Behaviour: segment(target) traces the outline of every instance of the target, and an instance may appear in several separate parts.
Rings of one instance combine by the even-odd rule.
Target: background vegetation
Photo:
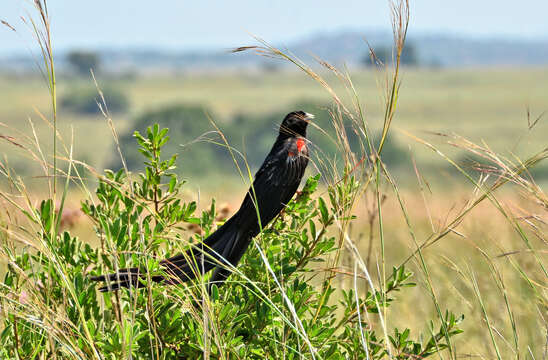
[[[252,164],[256,166],[267,150],[269,141],[274,135],[281,115],[300,106],[309,110],[322,119],[329,119],[329,96],[305,75],[291,71],[276,73],[251,73],[184,74],[150,76],[127,79],[98,78],[102,87],[117,89],[125,94],[129,103],[129,113],[112,113],[119,135],[130,137],[134,129],[142,131],[155,122],[160,122],[167,126],[168,121],[161,119],[162,113],[172,112],[178,106],[194,111],[194,124],[175,125],[175,119],[169,125],[192,127],[191,133],[172,130],[171,152],[178,146],[179,160],[189,166],[185,176],[194,177],[194,153],[206,162],[219,164],[213,154],[226,156],[226,152],[213,145],[195,144],[185,147],[179,146],[193,141],[205,131],[215,130],[210,120],[214,121],[227,136],[229,141],[253,159]],[[429,179],[435,183],[438,179],[444,183],[453,179],[442,175],[451,167],[436,155],[408,138],[400,131],[405,130],[442,146],[444,140],[432,133],[458,134],[475,141],[485,140],[493,150],[507,154],[514,151],[519,157],[545,145],[544,134],[548,132],[548,122],[540,120],[532,131],[528,128],[527,109],[530,108],[530,121],[534,121],[546,108],[545,95],[548,91],[548,75],[544,68],[512,69],[422,70],[409,68],[404,71],[399,105],[398,120],[390,137],[398,147],[406,150],[411,146],[415,159],[425,173],[437,175]],[[38,135],[44,138],[43,145],[47,150],[49,127],[34,114],[31,108],[35,107],[44,114],[48,113],[48,95],[39,76],[18,78],[0,74],[0,90],[5,96],[0,105],[0,122],[8,126],[2,132],[7,135],[16,135],[15,129],[29,132],[28,117],[33,118]],[[59,111],[63,118],[58,130],[68,139],[74,130],[76,157],[100,169],[118,164],[119,159],[109,127],[101,113],[86,115],[69,111],[61,106]],[[372,130],[382,127],[381,98],[378,85],[379,75],[373,70],[352,72],[353,83],[364,104]],[[9,144],[0,143],[0,151],[9,155],[10,163],[24,175],[31,175],[38,168],[21,160]],[[58,83],[61,100],[75,88],[94,88],[91,78],[84,79],[60,78]],[[329,140],[315,129],[311,129],[310,136],[313,142],[325,147]],[[203,179],[198,175],[195,179],[207,190],[215,191],[218,184],[209,184],[210,177]],[[457,159],[471,156],[460,149],[445,147],[446,151]],[[220,167],[225,175],[237,179],[237,173],[230,163]],[[402,176],[403,185],[414,184],[413,177],[407,176],[412,167],[404,164],[406,176]],[[339,83],[333,82],[334,90],[341,93],[346,92]],[[89,98],[97,110],[96,95]],[[107,105],[113,102],[105,90]],[[261,139],[260,143],[250,140],[252,136]],[[243,124],[238,125],[238,119],[243,119]],[[546,164],[539,164],[545,170]]]

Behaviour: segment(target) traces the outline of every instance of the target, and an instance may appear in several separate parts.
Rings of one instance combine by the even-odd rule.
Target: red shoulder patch
[[[306,145],[306,143],[304,139],[300,138],[298,138],[296,142],[297,148],[300,153],[302,150]]]

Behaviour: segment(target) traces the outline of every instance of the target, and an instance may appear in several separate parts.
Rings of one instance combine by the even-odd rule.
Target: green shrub
[[[64,94],[60,100],[61,107],[69,111],[77,113],[90,115],[93,114],[101,114],[101,110],[98,104],[103,104],[97,89],[89,87],[91,88],[83,88],[71,89]],[[102,89],[103,94],[110,113],[123,113],[127,111],[129,107],[129,101],[126,95],[121,91],[115,88],[109,87]]]
[[[85,200],[81,208],[92,219],[99,242],[97,250],[65,232],[52,237],[56,223],[51,200],[44,200],[29,218],[35,223],[41,246],[34,250],[15,251],[5,236],[2,249],[10,262],[0,291],[4,316],[0,342],[0,355],[4,358],[33,358],[40,353],[57,358],[164,359],[211,357],[216,358],[259,359],[269,358],[376,359],[386,358],[389,352],[397,359],[423,358],[445,349],[448,338],[459,333],[458,323],[463,319],[447,312],[441,327],[414,341],[410,329],[389,331],[386,335],[379,321],[385,308],[405,299],[405,288],[414,285],[410,280],[412,274],[403,267],[394,268],[383,287],[367,291],[358,287],[336,288],[329,270],[322,270],[322,263],[342,249],[339,240],[331,234],[336,233],[336,223],[351,210],[349,198],[360,186],[353,177],[329,188],[327,200],[317,194],[319,176],[310,177],[302,190],[277,219],[261,233],[248,250],[237,270],[222,288],[213,287],[211,297],[206,295],[203,279],[177,286],[147,284],[145,289],[100,294],[89,276],[115,271],[120,268],[138,266],[152,275],[161,272],[159,260],[180,251],[186,244],[201,241],[201,236],[184,231],[185,224],[199,224],[207,237],[217,226],[215,202],[205,211],[196,215],[196,203],[182,201],[178,195],[183,184],[174,173],[176,156],[161,157],[169,141],[168,130],[155,125],[144,135],[134,132],[146,167],[135,181],[122,171],[105,173],[96,191],[96,200]],[[343,221],[354,221],[352,215]]]

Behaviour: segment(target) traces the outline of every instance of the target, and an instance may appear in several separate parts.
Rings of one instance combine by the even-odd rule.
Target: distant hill
[[[428,35],[430,36],[411,37],[410,41],[417,44],[420,57],[425,60],[432,59],[437,59],[442,66],[488,66],[501,65],[524,66],[544,65],[548,63],[548,40],[524,40],[495,38],[473,39],[462,37],[443,35]]]
[[[524,66],[548,64],[548,40],[534,40],[491,38],[473,38],[443,34],[428,34],[416,35],[410,34],[406,42],[413,45],[416,49],[420,64],[449,67],[506,65],[515,66]],[[352,65],[360,63],[367,52],[368,44],[374,48],[393,44],[391,32],[375,31],[347,31],[333,34],[317,34],[305,39],[289,44],[288,48],[299,55],[314,54],[327,61],[336,63],[345,62]]]
[[[548,64],[548,39],[533,40],[497,38],[474,38],[444,34],[409,34],[407,43],[414,46],[419,65],[425,66],[448,67],[515,66],[531,66]],[[140,72],[180,70],[187,71],[223,70],[241,68],[253,68],[269,70],[286,64],[249,53],[230,53],[229,49],[193,52],[180,52],[151,49],[99,49],[98,51],[105,68],[111,71],[135,71]],[[351,67],[360,65],[368,52],[368,43],[374,48],[390,46],[392,42],[392,35],[389,31],[369,30],[349,30],[333,33],[320,33],[285,44],[274,44],[283,49],[287,49],[307,62],[311,62],[311,55],[315,55],[331,63],[340,64],[344,63]],[[16,56],[0,58],[0,71],[9,71],[13,70],[24,71],[36,66],[30,57]],[[57,65],[62,69],[66,65],[64,53],[58,53]]]

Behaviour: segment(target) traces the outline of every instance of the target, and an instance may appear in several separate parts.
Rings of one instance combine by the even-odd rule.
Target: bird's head
[[[280,136],[299,136],[306,137],[306,129],[308,124],[314,117],[314,115],[301,111],[295,111],[286,115],[281,125],[279,130]]]

